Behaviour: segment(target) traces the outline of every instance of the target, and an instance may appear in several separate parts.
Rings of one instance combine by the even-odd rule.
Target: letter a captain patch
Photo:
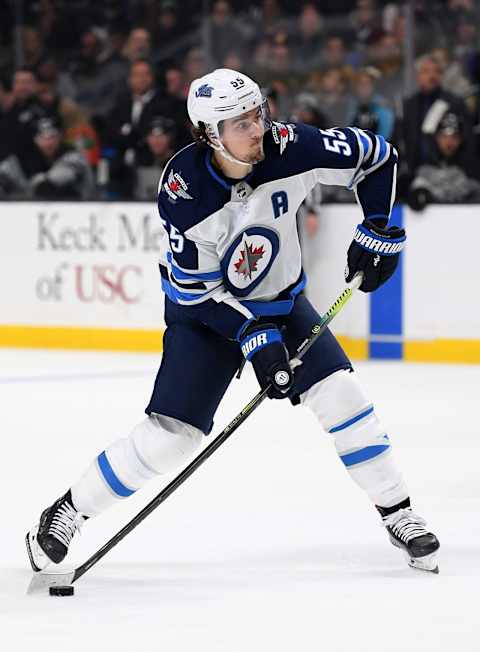
[[[288,213],[288,194],[284,191],[280,191],[273,193],[271,198],[274,215],[275,218],[279,218],[283,214]]]

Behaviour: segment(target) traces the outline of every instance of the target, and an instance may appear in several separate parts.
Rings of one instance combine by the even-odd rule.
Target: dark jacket
[[[471,122],[464,102],[459,98],[439,88],[428,95],[418,92],[406,99],[404,103],[402,120],[397,126],[397,140],[407,167],[407,173],[410,178],[414,175],[417,168],[421,165],[430,162],[432,154],[432,140],[433,132],[429,134],[425,133],[423,128],[427,114],[437,100],[444,101],[453,112],[462,117],[464,124],[464,133],[467,147],[473,146],[472,129]]]
[[[0,197],[4,199],[74,200],[79,199],[92,199],[94,190],[94,184],[92,172],[85,158],[80,152],[69,146],[61,145],[53,159],[47,159],[38,148],[34,147],[27,156],[11,155],[0,162]]]
[[[133,150],[136,156],[144,144],[144,134],[147,132],[148,126],[153,117],[160,115],[164,115],[167,108],[164,101],[156,90],[153,90],[145,95],[141,110],[135,122],[132,121],[132,112],[134,100],[131,92],[126,93],[119,98],[114,108],[109,115],[107,121],[107,127],[106,140],[109,146],[113,147],[120,156],[123,156],[127,150]]]
[[[39,119],[46,117],[54,117],[59,119],[59,115],[55,107],[48,107],[41,103],[37,97],[33,96],[24,102],[17,102],[7,111],[3,115],[0,119],[0,160],[11,154],[27,155],[33,149],[33,139],[36,125]]]

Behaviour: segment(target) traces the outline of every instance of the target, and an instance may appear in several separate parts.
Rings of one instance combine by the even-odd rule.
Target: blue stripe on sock
[[[135,491],[130,489],[123,484],[116,475],[107,458],[104,450],[98,457],[98,461],[99,467],[106,481],[110,487],[118,496],[125,497],[132,495]]]
[[[389,448],[390,448],[390,445],[377,445],[373,446],[369,446],[354,452],[339,456],[346,467],[347,467],[363,462],[367,461],[379,455]]]
[[[356,416],[348,420],[341,424],[334,427],[329,430],[329,433],[334,433],[342,430],[350,426],[372,413],[374,409],[373,406],[371,406],[363,412]]]

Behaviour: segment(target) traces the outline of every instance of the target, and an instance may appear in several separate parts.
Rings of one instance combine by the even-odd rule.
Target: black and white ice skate
[[[382,516],[383,524],[387,530],[392,544],[403,550],[405,556],[409,565],[414,568],[435,573],[439,572],[437,560],[437,554],[440,544],[436,536],[425,528],[426,522],[424,519],[417,515],[409,508],[402,508],[392,513]]]
[[[70,544],[74,535],[86,519],[73,505],[70,491],[60,498],[50,507],[45,510],[41,515],[39,523],[26,534],[26,546],[32,568],[36,572],[43,570],[52,562],[56,564],[62,562],[66,555]]]

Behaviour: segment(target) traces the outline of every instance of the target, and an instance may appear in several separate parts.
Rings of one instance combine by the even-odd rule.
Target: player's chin
[[[258,148],[250,155],[249,159],[249,163],[253,163],[252,164],[261,162],[265,159],[265,155],[263,149],[264,148]]]

